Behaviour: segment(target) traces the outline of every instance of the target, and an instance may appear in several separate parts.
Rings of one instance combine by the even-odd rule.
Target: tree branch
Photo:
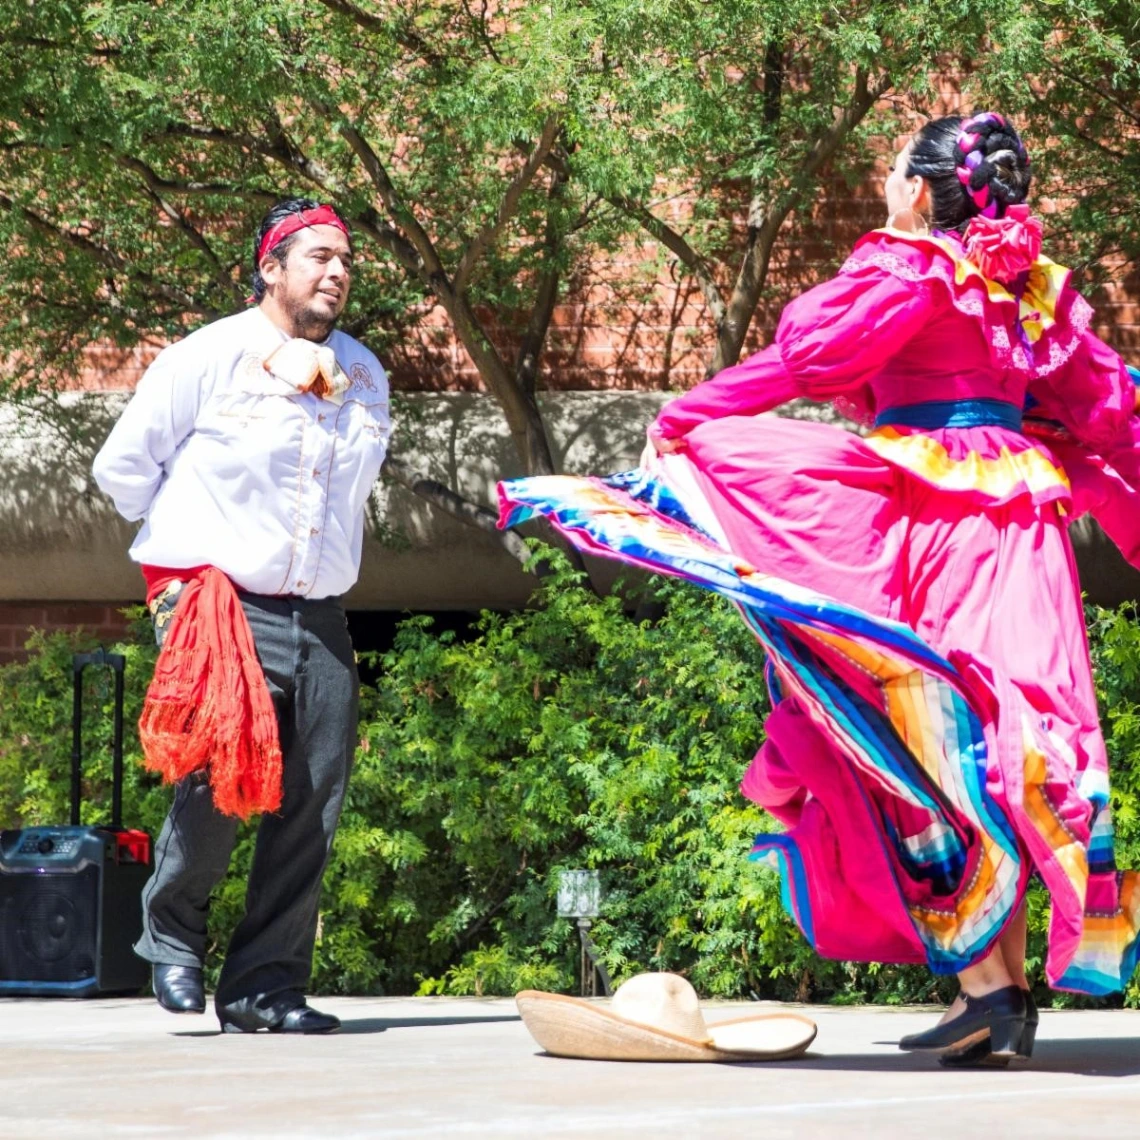
[[[342,121],[337,129],[356,155],[392,218],[402,228],[421,259],[424,270],[434,285],[451,288],[441,260],[431,239],[410,208],[405,206],[391,178],[379,157],[358,129],[347,121]],[[335,117],[334,109],[326,106],[317,107],[330,118]]]
[[[404,462],[389,455],[385,460],[383,473],[401,486],[468,525],[495,537],[516,560],[524,564],[530,560],[531,553],[517,532],[511,529],[499,530],[496,513],[466,499],[438,481],[418,474]]]
[[[497,64],[502,64],[502,60],[496,51],[487,32],[486,24],[487,8],[486,0],[483,0],[482,10],[478,19],[471,11],[468,0],[462,0],[464,10],[472,24],[476,26],[478,36],[492,60]]]
[[[765,126],[770,132],[777,126],[782,112],[782,100],[785,75],[784,42],[777,38],[772,38],[767,44],[763,68],[762,118]]]
[[[1133,126],[1140,125],[1140,112],[1136,108],[1132,108],[1095,84],[1063,68],[1058,68],[1058,75],[1080,86],[1087,92],[1104,101],[1115,108],[1131,121]],[[1048,106],[1048,100],[1042,100],[1044,104]]]
[[[570,172],[569,162],[566,155],[553,149],[544,159],[544,164],[557,173],[568,176]],[[525,154],[525,142],[517,142],[516,149]]]
[[[213,271],[214,279],[225,292],[229,293],[236,303],[241,304],[245,292],[226,270],[202,232],[188,220],[185,214],[166,199],[163,194],[162,182],[155,171],[141,160],[133,156],[120,156],[120,161],[140,175],[148,194],[163,214],[172,221],[194,246],[205,256]]]
[[[482,255],[498,238],[507,222],[514,216],[521,198],[556,141],[561,124],[555,115],[547,119],[539,139],[523,166],[512,180],[503,196],[493,222],[478,232],[464,251],[454,278],[453,287],[458,294],[466,289],[471,274]]]
[[[1040,105],[1049,109],[1052,117],[1061,121],[1067,128],[1067,133],[1079,139],[1091,148],[1115,163],[1127,163],[1129,159],[1128,155],[1122,151],[1114,150],[1101,140],[1094,137],[1071,116],[1065,115],[1058,116],[1049,103],[1044,100],[1039,100]]]
[[[346,215],[351,223],[370,236],[379,246],[387,251],[411,275],[422,278],[424,274],[424,265],[416,249],[393,227],[378,215],[376,211],[369,208],[362,212],[354,215]]]
[[[184,137],[206,142],[218,142],[275,160],[300,174],[310,182],[324,190],[338,195],[343,193],[343,188],[329,170],[320,163],[307,157],[283,136],[274,142],[243,132],[231,132],[223,129],[182,122],[169,123],[158,133],[148,137]]]
[[[831,125],[814,143],[782,198],[781,207],[785,209],[785,216],[809,182],[816,176],[823,165],[836,154],[849,134],[862,120],[875,104],[892,86],[891,76],[884,71],[872,84],[865,69],[859,68],[856,74],[854,95],[848,105],[835,116]]]
[[[106,59],[113,58],[121,54],[121,49],[117,47],[99,47],[95,46],[83,47],[73,42],[64,43],[38,36],[13,36],[6,39],[6,43],[13,47],[28,47],[62,51],[73,51],[78,50],[83,53],[99,59]]]
[[[890,76],[884,72],[872,84],[865,68],[856,71],[854,89],[850,102],[835,115],[831,124],[813,143],[793,176],[770,210],[766,211],[763,195],[755,194],[750,202],[748,243],[724,318],[718,324],[717,345],[706,373],[710,377],[738,360],[747,330],[765,283],[772,251],[781,226],[825,163],[835,155],[849,134],[891,86]]]
[[[248,198],[268,204],[274,204],[279,196],[269,191],[242,188],[229,183],[212,183],[174,180],[161,177],[154,168],[135,156],[124,154],[108,146],[109,150],[126,166],[141,175],[149,189],[158,194],[205,195],[216,195]]]
[[[405,24],[394,25],[392,21],[368,12],[349,0],[317,0],[326,8],[346,18],[363,30],[376,35],[394,38],[398,42],[434,66],[438,66],[446,62],[446,58],[427,44],[425,40]]]
[[[710,272],[707,261],[690,246],[684,237],[651,212],[648,208],[628,198],[610,198],[610,202],[639,222],[643,228],[674,254],[692,275],[697,282],[718,326],[724,319],[726,312],[725,302]]]
[[[560,274],[558,264],[560,239],[553,211],[554,204],[562,198],[567,178],[556,174],[548,196],[549,204],[543,241],[544,257],[534,304],[516,357],[515,382],[533,399],[536,393],[538,375],[544,346],[557,299]]]
[[[362,29],[377,34],[387,34],[389,30],[387,23],[383,18],[368,12],[348,0],[318,0],[324,7],[345,17]]]
[[[269,153],[301,172],[315,184],[334,193],[342,193],[344,188],[338,179],[321,163],[308,157],[299,145],[293,142],[275,109],[270,109],[268,116],[270,130]]]
[[[345,190],[323,165],[307,157],[282,133],[274,143],[252,135],[233,133],[217,128],[204,128],[194,124],[176,123],[165,128],[163,133],[213,142],[258,154],[294,171],[331,197],[340,197]],[[424,265],[417,251],[397,229],[385,221],[375,210],[368,209],[358,214],[349,216],[348,220],[365,232],[408,271],[419,276],[424,276]],[[276,196],[268,195],[271,200],[276,201]]]
[[[553,459],[541,416],[533,398],[520,388],[464,295],[457,292],[446,271],[433,241],[412,210],[404,204],[383,163],[360,131],[343,119],[337,129],[356,154],[389,214],[398,226],[402,227],[423,263],[417,276],[435,295],[451,318],[455,332],[504,412],[518,453],[529,473],[536,474],[553,474]],[[328,106],[314,104],[315,108],[334,121],[341,116]]]
[[[186,312],[196,312],[211,320],[218,319],[224,314],[210,306],[203,305],[196,298],[140,269],[117,253],[82,235],[51,222],[27,207],[18,205],[5,195],[0,194],[0,208],[22,215],[34,228],[48,236],[83,252],[108,268],[140,283],[178,305]]]

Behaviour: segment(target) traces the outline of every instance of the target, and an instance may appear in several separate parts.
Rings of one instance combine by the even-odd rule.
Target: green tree
[[[1140,184],[1140,8],[1126,0],[1089,0],[1079,3],[1040,2],[1023,4],[979,56],[975,84],[994,93],[1002,104],[1018,116],[1035,142],[1036,194],[1052,197],[1057,212],[1046,215],[1050,245],[1091,284],[1133,275],[1140,255],[1140,231],[1136,224],[1138,188]]]
[[[385,6],[371,0],[0,0],[0,354],[6,361],[0,390],[12,396],[50,389],[93,341],[127,347],[146,337],[170,338],[242,306],[251,229],[269,201],[296,192],[332,199],[352,221],[362,249],[347,327],[383,354],[438,306],[500,410],[523,472],[550,473],[555,460],[536,396],[547,381],[544,354],[556,301],[602,280],[637,298],[652,293],[664,264],[704,302],[710,333],[708,374],[736,361],[776,261],[783,283],[818,275],[831,226],[820,180],[864,176],[871,143],[898,132],[898,107],[929,104],[934,72],[960,74],[978,101],[999,101],[1025,116],[1034,135],[1050,141],[1041,173],[1073,191],[1054,220],[1086,262],[1136,250],[1130,195],[1137,168],[1137,17],[1133,5],[1103,0],[930,0],[903,6],[873,0],[841,5],[822,0],[529,0],[493,5],[422,0]],[[493,530],[492,512],[394,463],[393,477],[472,524]],[[645,239],[652,253],[640,263],[613,254]],[[524,559],[523,544],[507,535],[511,552]]]
[[[918,82],[936,57],[974,44],[994,8],[965,0],[933,0],[909,6],[868,2],[839,6],[820,0],[561,0],[488,5],[419,2],[382,6],[362,0],[164,0],[0,0],[0,302],[0,347],[10,396],[51,385],[92,341],[128,346],[147,336],[169,338],[241,307],[252,224],[272,199],[301,191],[332,199],[352,221],[364,249],[346,327],[382,352],[437,305],[501,410],[523,471],[552,472],[552,450],[536,400],[553,306],[572,282],[587,286],[631,232],[648,232],[700,287],[717,334],[709,372],[736,360],[788,219],[811,203],[820,174],[842,160],[857,161],[868,115],[884,92]],[[470,521],[489,526],[489,515],[399,469],[396,475]],[[627,269],[624,288],[649,291],[660,268]],[[681,224],[663,214],[659,203],[680,194],[693,205]]]

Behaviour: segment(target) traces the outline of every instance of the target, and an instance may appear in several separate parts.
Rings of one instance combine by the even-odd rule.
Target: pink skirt
[[[541,511],[581,548],[688,578],[736,600],[774,665],[775,684],[766,740],[743,778],[742,791],[787,826],[784,833],[759,837],[752,855],[782,872],[786,907],[819,953],[840,959],[927,963],[935,972],[955,972],[982,959],[1020,906],[1030,874],[1038,871],[1053,896],[1046,977],[1054,986],[1093,994],[1122,989],[1137,962],[1140,883],[1113,864],[1107,761],[1097,715],[1079,588],[1064,519],[1069,485],[1047,451],[1031,453],[1025,437],[990,428],[875,434],[868,439],[821,425],[763,416],[709,421],[688,433],[685,450],[651,461],[648,470],[608,480],[534,478],[501,484],[504,525]]]

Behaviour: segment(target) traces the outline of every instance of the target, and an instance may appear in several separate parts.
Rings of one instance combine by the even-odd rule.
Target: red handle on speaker
[[[118,862],[133,862],[146,865],[150,864],[151,844],[151,838],[146,832],[139,830],[121,830],[115,833],[117,849],[116,857]]]

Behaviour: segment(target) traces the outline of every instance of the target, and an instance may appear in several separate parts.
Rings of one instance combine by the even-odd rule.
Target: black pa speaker
[[[125,658],[100,650],[74,658],[74,681],[71,825],[0,831],[0,996],[56,996],[87,997],[110,993],[137,992],[149,979],[149,965],[135,956],[131,948],[142,932],[141,892],[150,872],[150,839],[145,833],[121,828],[123,687]],[[108,827],[79,826],[81,744],[82,674],[87,664],[108,665],[115,673],[112,824]]]

